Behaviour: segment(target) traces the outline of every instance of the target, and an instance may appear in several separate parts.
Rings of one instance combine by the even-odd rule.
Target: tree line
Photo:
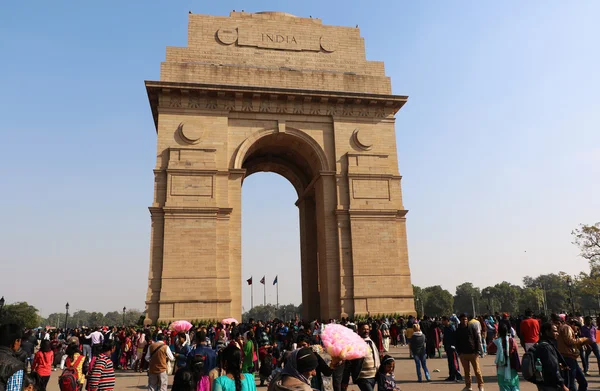
[[[125,313],[117,311],[108,312],[104,314],[100,312],[88,312],[84,310],[78,310],[71,314],[67,318],[66,313],[52,313],[46,318],[40,316],[37,308],[25,302],[18,302],[3,306],[0,316],[0,324],[9,323],[14,323],[27,328],[48,327],[64,328],[66,323],[67,328],[73,328],[107,326],[136,325],[142,324],[145,317],[143,312],[136,309],[126,310]]]
[[[580,250],[580,255],[589,261],[590,273],[582,272],[575,276],[570,276],[563,272],[540,275],[536,277],[524,276],[521,286],[504,281],[493,286],[479,288],[468,282],[458,285],[454,294],[438,285],[424,288],[412,285],[415,298],[415,308],[419,315],[444,315],[455,313],[483,314],[487,313],[506,312],[513,314],[522,313],[527,309],[540,313],[565,312],[600,313],[600,222],[593,225],[581,225],[572,232],[573,242]]]
[[[254,307],[250,310],[242,314],[242,322],[248,322],[250,318],[257,320],[269,320],[278,319],[286,321],[294,320],[297,314],[298,318],[302,318],[302,303],[298,306],[291,304],[275,306],[271,304],[259,305]]]

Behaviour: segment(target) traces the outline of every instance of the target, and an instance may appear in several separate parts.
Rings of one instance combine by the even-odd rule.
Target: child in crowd
[[[381,362],[376,378],[377,383],[378,387],[378,391],[400,391],[400,388],[396,384],[394,376],[395,362],[394,358],[389,355],[386,355]]]

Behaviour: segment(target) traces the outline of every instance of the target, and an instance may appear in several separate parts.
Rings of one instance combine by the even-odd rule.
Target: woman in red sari
[[[129,369],[128,367],[131,360],[132,355],[133,351],[133,346],[131,338],[128,330],[127,333],[123,336],[121,346],[120,367],[125,370]]]

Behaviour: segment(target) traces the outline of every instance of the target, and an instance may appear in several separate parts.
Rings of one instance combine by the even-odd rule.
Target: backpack
[[[65,368],[58,380],[59,386],[60,391],[78,391],[79,389],[78,375],[76,369],[79,364],[83,358],[81,355],[73,364],[72,366]]]
[[[521,364],[521,369],[523,378],[529,382],[536,384],[541,383],[536,376],[536,360],[538,357],[537,350],[542,343],[541,343],[537,343],[530,347],[528,351],[524,355]]]

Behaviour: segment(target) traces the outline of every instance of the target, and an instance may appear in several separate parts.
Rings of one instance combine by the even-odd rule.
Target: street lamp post
[[[69,311],[69,303],[67,302],[65,306],[66,310],[65,323],[64,330],[65,328],[65,333],[66,333],[68,321]]]
[[[125,320],[126,308],[124,305],[123,310],[123,326],[125,326]]]

